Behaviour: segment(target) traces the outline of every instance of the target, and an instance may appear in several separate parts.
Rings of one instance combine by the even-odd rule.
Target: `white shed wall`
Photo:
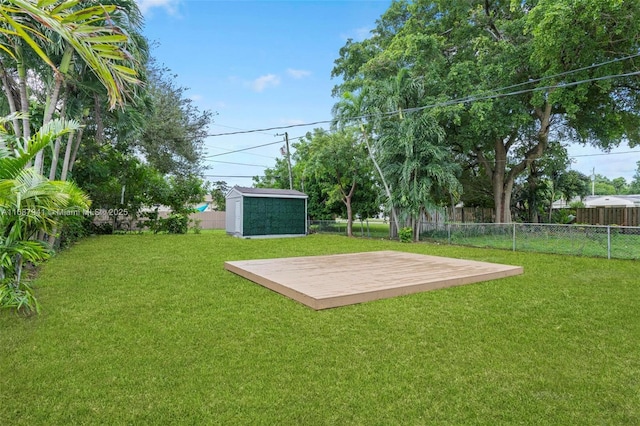
[[[243,198],[241,194],[236,191],[232,190],[226,197],[226,208],[225,227],[227,234],[236,235],[242,235],[242,220],[239,221],[239,225],[240,229],[236,229],[237,223],[236,218],[239,216],[241,219],[243,214],[242,209],[242,202]]]

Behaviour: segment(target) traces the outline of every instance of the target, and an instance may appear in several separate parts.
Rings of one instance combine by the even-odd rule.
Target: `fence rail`
[[[498,224],[492,223],[421,223],[420,240],[467,246],[506,249],[516,251],[522,251],[624,259],[640,259],[640,227],[581,225],[538,224],[524,223]],[[380,223],[370,225],[369,230],[356,221],[353,228],[353,235],[372,238],[389,238],[389,225]],[[345,222],[327,221],[313,221],[310,228],[312,232],[346,234],[346,226]]]

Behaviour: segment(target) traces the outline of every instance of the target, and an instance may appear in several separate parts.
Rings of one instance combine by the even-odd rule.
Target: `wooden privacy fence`
[[[640,226],[640,207],[598,207],[596,208],[578,208],[576,211],[576,223],[580,224],[599,225],[639,226]]]
[[[225,229],[226,220],[224,211],[206,211],[204,212],[200,212],[194,213],[189,216],[191,220],[200,220],[200,226],[204,229]]]
[[[190,227],[195,223],[192,221],[199,221],[199,226],[203,229],[225,229],[225,222],[226,220],[224,211],[206,211],[204,212],[198,212],[190,214],[189,218],[191,222]],[[138,230],[138,225],[143,223],[148,219],[142,218],[135,219],[130,216],[119,216],[114,227],[117,230]],[[94,223],[99,224],[107,223],[114,224],[114,218],[109,216],[104,210],[104,214],[95,216]],[[171,213],[167,211],[160,211],[157,215],[161,218],[167,218]]]

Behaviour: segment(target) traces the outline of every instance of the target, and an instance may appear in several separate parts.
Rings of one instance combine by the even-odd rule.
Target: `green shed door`
[[[244,197],[243,220],[243,235],[248,236],[269,235],[302,234],[306,234],[305,199],[250,197]]]

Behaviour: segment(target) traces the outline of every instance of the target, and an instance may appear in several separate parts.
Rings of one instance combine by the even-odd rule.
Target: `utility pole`
[[[292,170],[291,163],[291,158],[289,144],[288,133],[286,132],[283,134],[285,135],[286,149],[287,162],[288,166],[289,177],[290,189],[293,190]]]
[[[595,194],[595,166],[592,171],[592,196],[596,195]]]

